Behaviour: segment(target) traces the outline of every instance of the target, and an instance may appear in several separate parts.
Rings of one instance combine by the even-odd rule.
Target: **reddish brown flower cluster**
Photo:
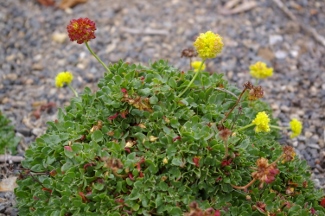
[[[248,99],[252,101],[258,100],[258,99],[262,98],[264,94],[263,90],[261,86],[255,86],[250,82],[249,81],[244,84],[244,86],[245,90],[249,90],[249,92]]]
[[[223,141],[227,141],[232,132],[230,132],[232,131],[226,128],[225,128],[223,129],[219,132],[219,135]]]
[[[199,166],[200,157],[196,156],[194,157],[193,157],[192,161],[193,161],[196,167],[200,167]]]
[[[197,54],[194,49],[190,48],[186,49],[184,49],[181,54],[181,57],[192,58],[192,57],[196,57],[197,55]]]
[[[253,88],[254,86],[252,83],[248,81],[248,83],[247,81],[244,85],[244,88],[249,90]]]
[[[252,175],[253,178],[258,180],[262,182],[261,183],[260,187],[262,187],[264,182],[266,183],[270,183],[274,181],[275,180],[275,176],[279,173],[279,170],[277,169],[275,164],[269,164],[267,159],[263,158],[261,158],[256,161],[257,166],[257,171],[253,172]]]
[[[254,86],[251,90],[250,88],[248,99],[252,101],[258,100],[258,99],[262,98],[264,94],[263,90],[261,86]]]
[[[221,163],[222,168],[223,167],[228,166],[231,164],[232,160],[233,159],[226,160],[228,159],[223,159]]]
[[[94,33],[96,29],[96,27],[95,22],[94,22],[87,18],[81,18],[77,19],[72,19],[67,27],[68,34],[71,41],[77,41],[78,44],[81,44],[89,41],[96,38]]]

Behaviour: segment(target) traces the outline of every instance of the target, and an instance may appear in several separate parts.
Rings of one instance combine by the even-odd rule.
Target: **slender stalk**
[[[193,83],[201,71],[204,63],[205,63],[205,61],[204,59],[201,63],[201,64],[198,71],[197,71],[192,79],[185,89],[177,96],[180,97],[188,90],[188,89]]]
[[[227,90],[227,89],[216,87],[215,89],[229,94],[236,98],[237,99],[239,98],[233,93]]]
[[[254,124],[252,123],[250,124],[249,124],[243,127],[238,129],[237,131],[241,131],[246,129],[252,126],[254,126]]]
[[[284,156],[285,158],[285,154],[283,154],[279,156],[276,160],[271,163],[268,167],[272,165],[276,165],[276,163],[282,159]]]
[[[78,96],[78,94],[73,87],[69,84],[67,84],[67,85],[74,94],[77,98]]]
[[[91,54],[95,57],[98,62],[102,64],[102,65],[106,70],[110,75],[111,71],[109,69],[102,61],[93,51],[90,47],[88,43],[89,42],[85,42],[85,44]]]
[[[229,152],[228,154],[229,150],[228,149],[228,139],[224,141],[225,151],[224,159],[226,160],[228,156]]]
[[[269,126],[272,128],[281,130],[285,128],[283,128],[278,126],[272,125]]]
[[[237,99],[235,104],[231,109],[230,111],[226,113],[224,118],[220,121],[219,125],[222,125],[223,123],[228,117],[239,103],[241,99],[245,92],[246,92],[247,88],[245,87]]]

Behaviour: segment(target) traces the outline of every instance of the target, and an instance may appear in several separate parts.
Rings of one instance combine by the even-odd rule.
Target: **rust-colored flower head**
[[[182,51],[181,56],[182,57],[190,58],[198,56],[197,55],[197,54],[194,49],[190,48],[186,48],[188,49],[185,49]]]
[[[247,90],[253,89],[254,85],[252,83],[248,81],[248,83],[247,81],[244,85],[244,88],[249,89]]]
[[[283,149],[283,158],[284,158],[282,162],[288,162],[294,160],[294,158],[296,154],[293,147],[289,146],[284,146]]]
[[[262,98],[264,93],[263,94],[263,90],[261,86],[254,86],[251,90],[250,88],[248,99],[252,101],[258,100],[258,99]]]
[[[257,167],[257,171],[256,171],[252,173],[252,177],[261,181],[261,185],[263,185],[264,181],[266,183],[270,183],[274,181],[275,180],[275,176],[279,173],[279,171],[274,164],[269,164],[267,159],[265,158],[259,158],[256,163]]]
[[[96,38],[95,33],[96,27],[95,22],[94,22],[88,18],[81,18],[77,19],[72,19],[67,27],[68,34],[71,41],[77,41],[78,44],[81,44],[89,41]]]
[[[219,135],[223,141],[227,141],[229,137],[232,133],[231,130],[230,130],[226,128],[222,129],[219,133]]]

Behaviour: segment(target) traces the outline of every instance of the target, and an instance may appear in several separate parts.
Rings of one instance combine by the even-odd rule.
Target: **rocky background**
[[[240,87],[245,82],[251,79],[248,69],[249,65],[261,60],[274,68],[274,76],[261,82],[265,92],[264,100],[271,104],[275,115],[282,126],[287,126],[290,119],[294,117],[303,121],[304,129],[302,135],[292,141],[285,132],[280,142],[294,146],[298,155],[309,163],[313,178],[318,188],[325,188],[325,66],[325,2],[321,0],[282,0],[283,6],[280,0],[214,0],[196,1],[172,0],[168,1],[148,0],[89,0],[72,8],[62,9],[58,7],[41,5],[47,0],[9,0],[0,2],[0,110],[11,119],[16,129],[16,134],[23,139],[18,148],[18,156],[22,156],[30,143],[46,131],[46,121],[53,121],[56,117],[57,108],[66,106],[73,94],[68,88],[55,89],[54,80],[57,73],[66,70],[71,71],[75,77],[73,84],[80,93],[86,85],[96,91],[96,83],[103,75],[104,71],[100,64],[91,56],[85,46],[69,41],[66,32],[66,26],[72,18],[87,17],[95,21],[97,26],[96,39],[89,44],[105,63],[113,63],[123,58],[126,62],[147,64],[159,59],[166,59],[173,65],[181,70],[189,69],[188,60],[180,57],[182,49],[191,47],[198,34],[210,30],[219,34],[223,37],[225,45],[224,50],[220,56],[207,62],[207,71],[224,73],[230,82]],[[16,215],[17,211],[12,207],[15,203],[13,192],[0,192],[0,215]],[[6,178],[15,175],[15,169],[11,169],[15,160],[0,162],[0,178]],[[58,6],[60,1],[51,1]]]

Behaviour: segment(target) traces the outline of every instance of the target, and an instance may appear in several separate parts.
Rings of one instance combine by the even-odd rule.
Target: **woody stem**
[[[256,180],[255,178],[251,180],[252,181],[247,184],[248,185],[243,186],[239,186],[231,185],[232,187],[236,189],[240,189],[245,190],[253,184]]]

